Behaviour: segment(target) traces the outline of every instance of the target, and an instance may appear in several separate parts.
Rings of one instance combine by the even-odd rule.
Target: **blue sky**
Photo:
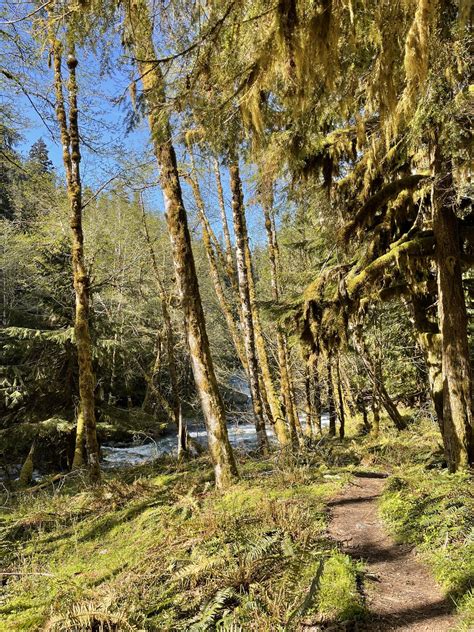
[[[115,41],[103,45],[99,42],[97,56],[79,49],[77,55],[79,62],[77,73],[79,84],[79,125],[84,141],[81,148],[82,157],[81,170],[84,184],[95,191],[111,178],[119,174],[130,180],[132,186],[140,186],[140,179],[145,178],[147,186],[144,193],[147,206],[153,212],[163,212],[163,202],[161,192],[156,184],[158,176],[149,141],[149,134],[146,120],[141,120],[135,128],[127,133],[126,119],[132,108],[128,90],[133,71],[128,63],[123,60],[120,44],[117,36]],[[47,95],[53,101],[53,71],[47,65],[47,51],[44,50],[38,70],[24,69],[25,85],[30,96],[30,100],[19,92],[15,98],[15,109],[21,112],[21,128],[22,140],[17,148],[26,156],[31,146],[41,136],[47,145],[51,160],[59,177],[63,177],[62,151],[51,105],[45,106],[44,100],[34,93]],[[203,196],[208,205],[216,232],[220,232],[220,222],[213,220],[219,216],[213,176],[207,176],[201,183]],[[248,204],[247,216],[251,243],[259,243],[265,238],[261,210]],[[227,171],[223,170],[223,182],[230,224],[230,194]],[[192,197],[184,184],[185,200],[189,211],[193,206]],[[248,203],[252,196],[252,189],[244,181],[244,194]],[[106,71],[102,61],[106,52]],[[63,77],[67,79],[67,68],[63,69]],[[137,169],[137,165],[147,165],[146,169]],[[44,120],[36,113],[35,108],[39,110]],[[181,154],[182,148],[176,147]],[[116,102],[122,96],[121,103]],[[191,227],[196,228],[192,221]]]

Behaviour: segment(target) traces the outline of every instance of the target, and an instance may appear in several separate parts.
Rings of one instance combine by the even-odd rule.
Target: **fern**
[[[180,582],[194,579],[198,581],[211,573],[216,571],[216,569],[223,566],[226,562],[226,560],[218,556],[210,557],[200,555],[197,559],[191,562],[176,573],[176,579]]]
[[[226,604],[230,601],[236,599],[237,594],[233,588],[229,587],[217,592],[214,597],[196,617],[190,621],[191,626],[188,628],[189,632],[205,632],[214,629],[219,619],[227,613],[225,609]]]
[[[80,604],[76,604],[71,607],[70,611],[64,614],[54,616],[49,620],[44,628],[45,632],[87,632],[91,630],[97,630],[101,632],[142,632],[140,629],[130,624],[124,612],[120,612],[112,613],[98,609],[95,603],[89,602],[85,602]]]

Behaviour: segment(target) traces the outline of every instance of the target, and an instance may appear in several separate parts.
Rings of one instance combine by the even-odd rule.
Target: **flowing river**
[[[177,451],[177,440],[175,435],[166,435],[142,444],[124,447],[119,447],[103,445],[101,450],[103,459],[102,464],[105,469],[133,466],[144,464],[164,455],[174,455]],[[246,452],[253,450],[257,447],[257,440],[255,426],[249,422],[229,421],[228,426],[229,439],[233,448]],[[191,437],[205,447],[207,442],[205,427],[188,422],[188,432]],[[276,444],[276,439],[272,428],[267,428],[267,432],[270,442]],[[328,426],[328,415],[322,414],[322,426]]]

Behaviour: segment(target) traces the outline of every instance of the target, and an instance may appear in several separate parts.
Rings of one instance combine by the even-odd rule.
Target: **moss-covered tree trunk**
[[[345,436],[345,420],[344,401],[342,385],[340,366],[340,358],[338,355],[336,362],[336,375],[338,396],[339,410],[339,435],[342,440]]]
[[[154,151],[160,171],[160,183],[164,198],[167,224],[171,242],[177,285],[184,315],[185,328],[196,388],[199,395],[207,429],[209,448],[215,471],[216,487],[221,488],[227,487],[238,474],[232,450],[229,442],[223,403],[219,392],[209,345],[186,213],[184,205],[167,109],[164,82],[160,66],[152,61],[157,58],[153,43],[151,22],[146,0],[129,0],[125,5],[127,29],[126,40],[136,60],[148,107],[148,117]]]
[[[313,437],[315,433],[314,431],[313,408],[313,403],[311,389],[311,372],[308,360],[305,363],[305,373],[304,377],[305,391],[305,414],[306,420],[305,433],[309,438]]]
[[[214,173],[216,182],[221,220],[224,238],[225,250],[225,256],[227,264],[226,269],[228,276],[232,279],[236,277],[232,245],[227,216],[220,169],[218,161],[216,157],[213,162]]]
[[[51,43],[54,67],[56,106],[56,116],[60,130],[70,209],[70,222],[72,241],[72,256],[73,282],[75,293],[75,316],[74,327],[79,369],[79,406],[83,424],[86,446],[90,479],[93,484],[100,482],[99,445],[97,441],[94,392],[95,388],[92,359],[92,348],[89,325],[90,282],[84,259],[84,239],[82,225],[82,189],[80,173],[80,140],[78,122],[77,88],[76,73],[77,61],[73,48],[70,49],[67,60],[69,75],[68,91],[69,95],[69,121],[66,112],[62,81],[62,66],[61,44],[53,38]],[[83,436],[78,422],[75,456],[77,466],[82,450]]]
[[[388,415],[394,424],[397,430],[403,430],[405,427],[405,423],[395,403],[390,396],[385,386],[382,373],[381,358],[374,359],[369,352],[365,344],[365,342],[359,331],[356,331],[354,337],[354,343],[359,356],[378,395],[378,401],[385,409]]]
[[[18,481],[21,488],[27,487],[31,482],[33,477],[34,465],[34,459],[36,444],[36,439],[33,441],[27,456],[22,466],[19,477]]]
[[[252,271],[248,269],[246,253],[247,242],[248,238],[243,201],[242,184],[237,159],[233,159],[230,166],[230,179],[232,195],[232,205],[233,221],[236,244],[236,251],[237,273],[241,306],[244,342],[247,360],[249,382],[259,450],[268,451],[268,439],[266,434],[262,399],[258,375],[258,365],[255,339],[254,322],[250,298],[249,277]]]
[[[188,438],[186,426],[182,416],[182,408],[179,387],[177,364],[175,354],[175,349],[176,343],[173,325],[169,306],[170,300],[160,274],[153,245],[150,238],[143,199],[141,200],[142,212],[142,218],[145,236],[149,250],[158,290],[160,297],[165,334],[166,347],[168,364],[168,371],[171,383],[173,420],[177,428],[178,442],[178,457],[186,456],[188,453]],[[154,384],[154,374],[151,377],[151,383]]]
[[[311,373],[312,371],[313,393],[313,410],[314,408],[313,418],[319,434],[322,434],[322,411],[321,388],[321,384],[318,366],[318,361],[316,357],[312,359]]]
[[[84,463],[84,455],[87,459],[87,455],[85,451],[85,430],[84,417],[79,406],[76,415],[76,434],[74,452],[72,464],[71,469],[75,470],[83,467]]]
[[[380,410],[379,395],[376,387],[374,383],[373,389],[372,402],[372,408],[373,418],[371,426],[371,436],[378,437],[380,430]]]
[[[328,358],[327,363],[327,398],[329,421],[329,435],[334,437],[336,434],[336,412],[334,398],[333,382],[332,371],[332,365],[331,358]]]
[[[455,212],[455,193],[453,183],[451,162],[443,156],[440,144],[436,142],[432,156],[432,221],[436,247],[435,252],[437,268],[438,302],[438,315],[442,348],[443,410],[443,422],[447,461],[451,471],[467,468],[474,462],[472,381],[467,330],[467,315],[462,282],[461,255],[458,222]]]
[[[191,149],[190,151],[192,171],[191,178],[186,178],[192,189],[202,229],[202,236],[208,262],[211,280],[213,285],[220,308],[223,314],[235,349],[238,357],[245,371],[248,376],[248,364],[244,345],[232,307],[226,296],[225,292],[219,271],[218,263],[214,249],[211,236],[212,228],[207,217],[194,163],[194,159]],[[231,268],[227,273],[233,275],[234,273]],[[230,264],[232,267],[232,259],[230,259]]]
[[[428,384],[430,393],[441,434],[444,442],[443,403],[442,349],[440,330],[437,323],[428,318],[429,309],[436,299],[430,294],[413,294],[410,300],[412,311],[414,327],[419,345],[422,351],[425,361],[428,377]],[[447,445],[444,450],[448,450]]]
[[[278,250],[276,234],[272,220],[273,202],[273,187],[272,183],[263,182],[262,185],[262,207],[264,215],[265,225],[270,263],[270,268],[272,295],[273,300],[278,304],[280,297],[278,261]],[[280,373],[280,381],[281,397],[284,403],[288,419],[289,433],[292,443],[297,443],[297,421],[295,418],[290,379],[288,367],[285,338],[281,326],[277,325],[277,334],[276,338],[277,346],[278,361]]]
[[[153,414],[156,408],[155,403],[152,398],[156,388],[155,381],[159,374],[162,363],[162,356],[163,348],[161,331],[159,330],[156,336],[156,340],[154,350],[154,358],[149,367],[149,372],[145,375],[146,387],[144,398],[142,404],[142,410],[145,412],[152,412]],[[172,417],[169,421],[175,421]]]

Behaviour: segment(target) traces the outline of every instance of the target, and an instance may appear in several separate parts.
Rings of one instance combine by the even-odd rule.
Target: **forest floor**
[[[307,446],[295,456],[273,452],[268,458],[236,452],[241,479],[224,492],[214,490],[212,467],[206,455],[184,462],[165,457],[147,465],[105,472],[102,486],[91,489],[79,472],[50,480],[48,486],[37,490],[4,489],[0,515],[0,631],[80,632],[89,630],[151,632],[323,632],[430,631],[474,631],[474,486],[470,474],[450,474],[443,468],[437,429],[422,420],[399,434],[387,428],[381,437],[360,437],[355,430],[346,440],[325,438]],[[361,473],[390,471],[387,480],[358,477]]]
[[[376,478],[354,478],[329,504],[331,517],[329,525],[329,535],[339,543],[343,552],[354,558],[363,560],[365,569],[365,582],[364,586],[365,604],[369,614],[361,629],[370,632],[446,632],[455,626],[457,619],[452,613],[454,604],[444,596],[441,589],[427,569],[417,558],[412,546],[395,542],[384,527],[378,513],[378,504],[386,481]]]

